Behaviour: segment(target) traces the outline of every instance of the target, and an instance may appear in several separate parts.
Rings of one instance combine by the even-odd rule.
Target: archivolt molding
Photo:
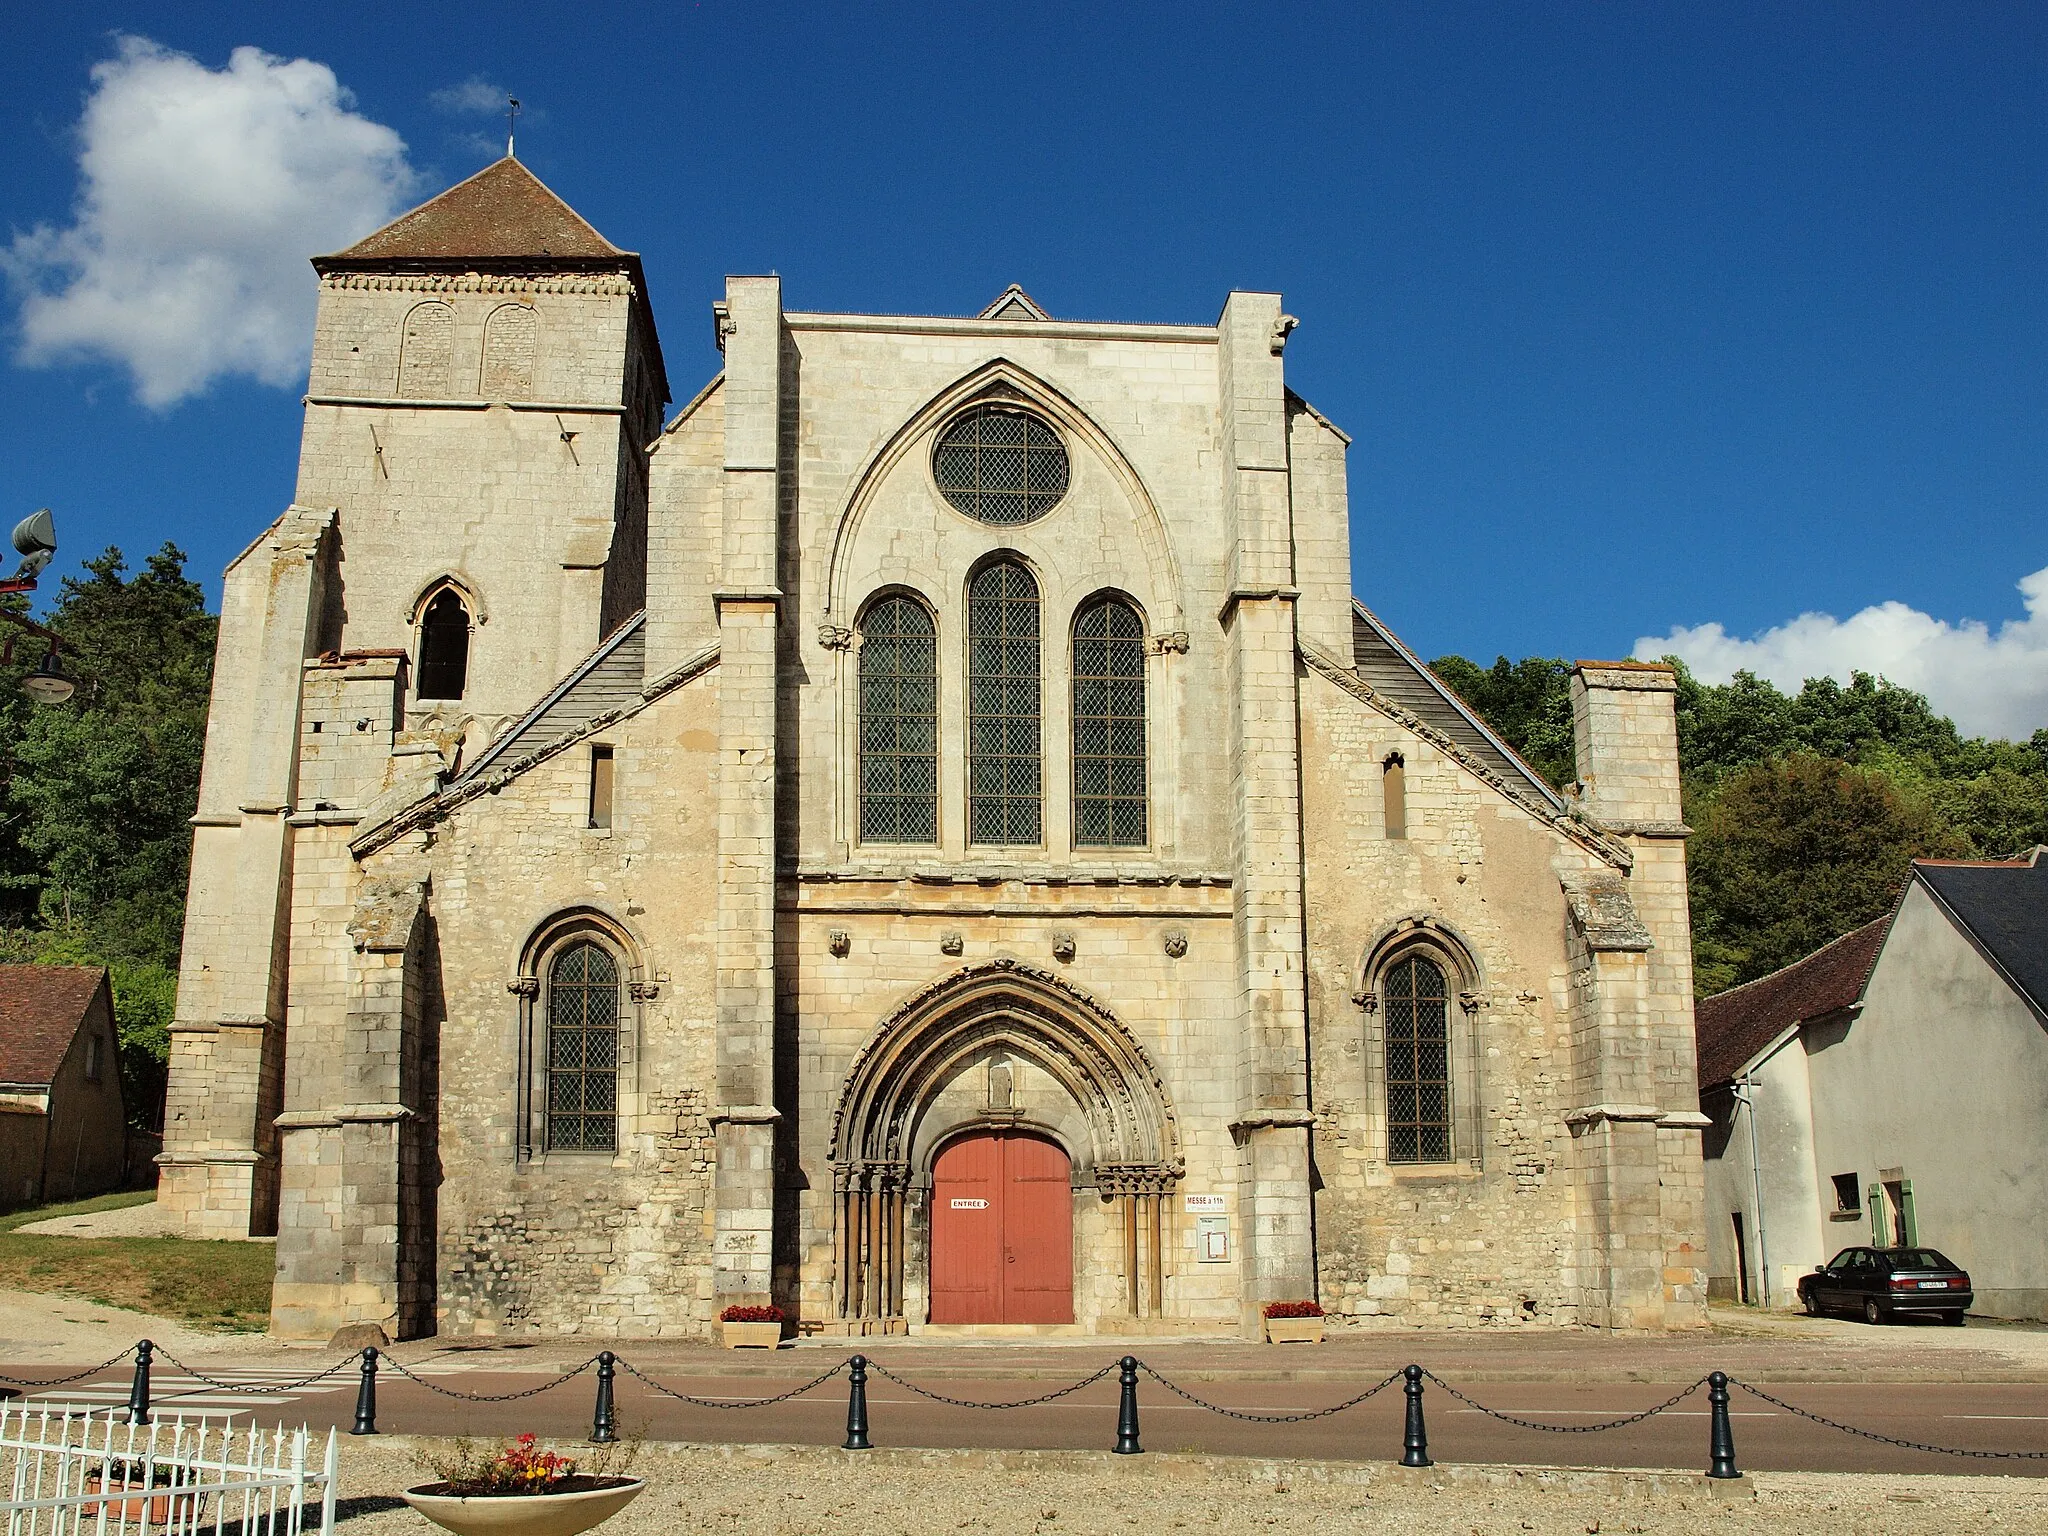
[[[948,417],[979,398],[1011,399],[1043,413],[1075,441],[1091,449],[1108,468],[1136,509],[1139,539],[1153,586],[1171,605],[1171,612],[1160,615],[1159,629],[1175,631],[1182,609],[1179,567],[1165,523],[1142,479],[1117,444],[1083,409],[1055,387],[1007,359],[998,357],[960,378],[911,416],[876,452],[858,478],[835,527],[825,586],[826,614],[841,614],[865,594],[846,592],[846,571],[863,517],[889,475]]]
[[[1064,978],[1008,957],[957,971],[920,989],[893,1011],[855,1055],[831,1130],[835,1181],[842,1189],[865,1183],[878,1171],[905,1174],[921,1116],[959,1065],[993,1045],[1031,1061],[1061,1084],[1088,1118],[1097,1181],[1107,1193],[1165,1190],[1183,1171],[1177,1123],[1162,1080],[1139,1041],[1107,1007]]]
[[[1373,1006],[1381,976],[1391,964],[1410,949],[1423,948],[1447,962],[1461,1003],[1472,1008],[1485,994],[1485,974],[1476,950],[1456,929],[1431,913],[1410,913],[1382,927],[1365,950],[1357,976],[1355,999],[1365,1008]]]
[[[486,624],[489,618],[489,608],[473,578],[453,570],[443,570],[419,588],[408,610],[407,621],[409,626],[418,626],[428,604],[443,590],[452,590],[461,598],[469,612],[473,628]]]

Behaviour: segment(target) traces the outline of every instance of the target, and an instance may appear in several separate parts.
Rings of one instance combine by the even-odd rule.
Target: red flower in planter
[[[733,1305],[725,1308],[718,1319],[722,1322],[743,1323],[780,1323],[785,1320],[783,1312],[777,1306],[753,1306]]]
[[[1262,1314],[1269,1319],[1319,1318],[1324,1316],[1324,1311],[1318,1303],[1312,1300],[1277,1301],[1266,1304]]]

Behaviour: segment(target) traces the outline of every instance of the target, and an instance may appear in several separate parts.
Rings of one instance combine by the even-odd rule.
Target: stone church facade
[[[1684,1328],[1704,1321],[1701,1148],[1671,673],[1635,662],[1581,663],[1572,679],[1580,783],[1559,795],[1516,758],[1354,597],[1344,433],[1287,388],[1279,296],[1235,291],[1213,325],[1062,322],[1014,288],[968,319],[790,311],[776,277],[731,277],[712,313],[724,368],[675,414],[642,271],[509,157],[317,267],[321,290],[295,497],[228,569],[173,1048],[161,1199],[194,1237],[277,1233],[276,1333],[697,1335],[730,1303],[777,1303],[805,1330],[1254,1331],[1264,1302],[1316,1297],[1337,1320]]]

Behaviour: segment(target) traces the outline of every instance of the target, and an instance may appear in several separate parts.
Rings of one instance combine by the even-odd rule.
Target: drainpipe
[[[1748,1115],[1757,1244],[1757,1263],[1760,1294],[1763,1308],[1769,1311],[1771,1295],[1766,1227],[1761,1179],[1759,1146],[1753,1095],[1756,1087],[1753,1075],[1747,1075],[1739,1081],[1737,1098],[1748,1109]]]

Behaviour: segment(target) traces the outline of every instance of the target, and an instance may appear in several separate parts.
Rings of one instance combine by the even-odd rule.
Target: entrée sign
[[[950,1208],[957,1210],[983,1210],[989,1208],[989,1200],[979,1198],[952,1198],[950,1202]]]

